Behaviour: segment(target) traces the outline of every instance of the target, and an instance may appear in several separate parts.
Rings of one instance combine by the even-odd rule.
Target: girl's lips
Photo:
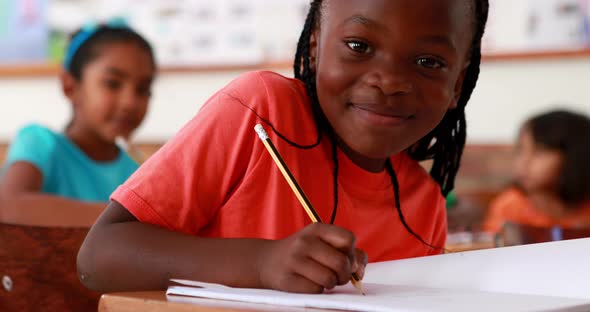
[[[133,130],[136,126],[136,122],[130,119],[114,119],[113,122],[114,126],[118,129],[126,131]]]
[[[357,115],[371,124],[382,127],[394,127],[399,126],[403,124],[409,120],[413,118],[413,115],[404,114],[385,109],[380,106],[376,105],[356,104],[351,103],[350,106],[351,108]]]

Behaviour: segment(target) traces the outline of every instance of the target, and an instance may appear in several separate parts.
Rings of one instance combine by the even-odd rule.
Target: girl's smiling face
[[[320,106],[337,135],[342,148],[357,164],[368,170],[381,170],[384,159],[406,149],[423,137],[439,124],[447,111],[455,107],[460,95],[463,78],[467,69],[475,22],[473,4],[465,0],[326,0],[322,5],[320,18],[311,40],[311,57],[316,76],[316,85]],[[382,165],[374,166],[375,160]]]
[[[76,83],[76,91],[72,101],[75,107],[75,115],[73,124],[95,135],[101,140],[107,142],[114,142],[117,136],[128,137],[141,123],[146,113],[151,93],[151,86],[155,73],[152,56],[136,43],[112,43],[99,48],[98,57],[85,66],[82,80]]]

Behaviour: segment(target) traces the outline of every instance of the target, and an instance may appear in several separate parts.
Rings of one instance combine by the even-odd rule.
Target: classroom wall
[[[523,61],[507,61],[489,62],[482,65],[481,78],[467,109],[468,129],[468,143],[511,143],[522,122],[533,114],[558,107],[570,109],[590,115],[590,56],[576,58],[562,59],[547,59]]]
[[[523,61],[491,61],[483,64],[480,82],[467,109],[469,139],[469,143],[496,143],[503,144],[511,142],[521,122],[531,114],[560,104],[590,114],[590,57],[568,59],[547,59]],[[212,93],[223,86],[240,72],[165,73],[160,76],[154,85],[154,95],[149,113],[144,124],[137,134],[137,140],[143,142],[162,142],[168,139],[197,112],[199,108]],[[20,78],[0,78],[0,142],[7,142],[19,127],[29,122],[39,122],[60,130],[64,126],[70,115],[70,106],[62,96],[58,80],[54,77]],[[290,75],[290,69],[279,69],[283,74]]]

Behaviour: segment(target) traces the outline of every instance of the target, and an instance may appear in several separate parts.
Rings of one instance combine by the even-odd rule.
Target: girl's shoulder
[[[12,149],[34,149],[38,151],[46,151],[55,148],[59,139],[59,135],[54,131],[43,125],[35,123],[31,123],[24,126],[17,131],[16,135],[13,139],[11,145]]]
[[[269,86],[275,85],[278,86],[287,86],[295,84],[301,84],[303,87],[303,83],[297,79],[291,78],[283,75],[277,72],[270,71],[266,70],[262,70],[258,71],[252,71],[246,72],[240,75],[231,82],[230,85],[255,86],[262,84]]]
[[[307,100],[307,95],[303,83],[296,79],[286,77],[278,73],[270,71],[253,71],[242,74],[227,85],[221,92],[224,94],[235,96],[241,99],[259,99],[263,98],[277,100],[281,100],[295,97],[295,100]]]
[[[515,186],[511,186],[500,193],[497,198],[500,199],[508,201],[527,201],[528,199],[525,193],[520,188]]]
[[[19,129],[13,138],[8,151],[6,159],[5,166],[9,166],[16,162],[23,161],[31,163],[38,167],[43,172],[48,172],[51,167],[59,145],[59,135],[49,128],[39,124],[29,124]]]
[[[23,136],[32,137],[55,138],[57,137],[57,133],[46,126],[36,123],[29,123],[19,129],[17,133],[16,138]]]
[[[209,114],[220,114],[224,116],[224,120],[244,120],[254,116],[258,122],[267,125],[271,125],[275,130],[284,135],[292,141],[304,145],[313,144],[317,136],[317,130],[310,101],[303,83],[296,79],[289,78],[277,73],[268,71],[256,71],[243,74],[232,81],[222,89],[209,101],[205,104],[203,112]]]
[[[494,209],[505,210],[512,210],[526,208],[530,207],[531,203],[525,193],[519,188],[515,186],[512,186],[502,192],[494,198],[490,204],[490,208]]]

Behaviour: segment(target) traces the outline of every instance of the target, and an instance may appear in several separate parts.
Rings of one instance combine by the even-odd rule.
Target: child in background
[[[89,25],[74,34],[67,49],[64,64],[64,70],[60,76],[63,92],[72,104],[73,116],[64,132],[56,132],[37,124],[26,126],[18,132],[9,149],[0,182],[0,211],[4,219],[16,222],[24,216],[34,216],[37,221],[28,221],[41,225],[54,225],[50,222],[58,222],[62,225],[72,222],[91,225],[106,206],[112,191],[129,177],[139,166],[127,154],[114,143],[117,137],[128,138],[141,123],[145,115],[156,70],[155,61],[151,46],[145,39],[124,24],[113,22],[107,25]],[[58,217],[47,218],[55,215],[64,216],[62,224]]]
[[[504,192],[492,202],[484,227],[486,231],[495,232],[500,230],[505,222],[543,227],[590,228],[590,119],[582,115],[565,111],[552,111],[534,117],[525,123],[520,132],[516,146],[516,154],[514,166],[516,185]]]
[[[183,278],[240,287],[267,288],[293,292],[320,292],[348,282],[353,272],[362,277],[367,259],[371,262],[439,254],[443,250],[446,234],[445,195],[452,189],[466,135],[464,110],[478,78],[481,53],[480,45],[487,17],[488,2],[481,0],[317,0],[312,2],[295,58],[295,80],[269,72],[256,72],[243,75],[215,94],[185,127],[112,195],[112,202],[90,231],[78,255],[78,268],[81,280],[90,288],[102,291],[165,289],[170,278]],[[290,169],[325,224],[312,223],[253,130],[257,123],[263,124]],[[430,177],[417,161],[434,159]]]

